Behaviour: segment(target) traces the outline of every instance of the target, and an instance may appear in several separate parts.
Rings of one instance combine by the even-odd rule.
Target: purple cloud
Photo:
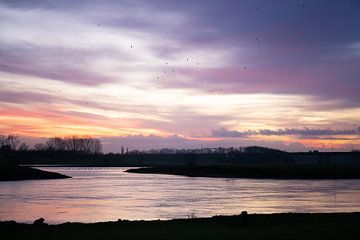
[[[4,44],[0,46],[0,71],[28,76],[33,76],[48,79],[56,80],[69,83],[73,83],[83,85],[100,85],[106,83],[112,82],[115,80],[100,71],[95,71],[89,67],[90,63],[94,58],[103,56],[107,54],[114,55],[115,53],[110,50],[105,49],[101,50],[94,49],[89,51],[78,49],[56,48],[47,47],[29,46],[29,45],[21,47],[14,45]]]

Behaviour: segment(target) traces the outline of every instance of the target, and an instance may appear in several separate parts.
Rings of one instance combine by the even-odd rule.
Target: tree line
[[[0,152],[13,151],[37,151],[56,152],[65,151],[78,152],[90,154],[97,154],[102,153],[102,145],[99,139],[88,136],[76,136],[76,135],[60,138],[62,137],[58,137],[48,138],[45,143],[38,143],[34,145],[34,149],[30,149],[25,143],[21,142],[18,136],[14,135],[7,135],[9,136],[0,135]]]

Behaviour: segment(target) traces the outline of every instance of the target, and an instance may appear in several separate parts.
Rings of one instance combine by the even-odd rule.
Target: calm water
[[[69,221],[91,222],[124,219],[159,219],[186,218],[190,215],[201,217],[223,214],[237,214],[244,210],[253,213],[293,212],[343,212],[360,211],[360,180],[267,180],[243,179],[200,178],[164,175],[125,173],[126,168],[108,168],[42,167],[41,169],[58,172],[74,177],[71,179],[0,182],[0,220],[8,220],[12,219],[22,222],[32,222],[35,218],[44,217],[48,223],[59,223]]]

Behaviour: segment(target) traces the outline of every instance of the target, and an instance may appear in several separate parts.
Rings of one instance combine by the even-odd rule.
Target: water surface
[[[192,177],[168,175],[125,173],[126,168],[110,167],[105,168],[67,167],[42,167],[41,169],[57,172],[74,177],[70,179],[14,181],[8,182],[0,182],[0,220],[14,220],[22,222],[31,222],[37,218],[44,217],[48,223],[60,223],[70,221],[92,222],[122,219],[162,219],[185,218],[190,216],[203,217],[225,214],[237,214],[245,210],[251,213],[298,212],[347,212],[360,211],[360,180],[307,180],[233,179]]]

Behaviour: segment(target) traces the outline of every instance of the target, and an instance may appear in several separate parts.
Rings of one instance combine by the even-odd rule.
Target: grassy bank
[[[163,174],[181,175],[195,177],[211,177],[234,178],[262,178],[285,179],[356,179],[360,178],[360,166],[334,165],[245,165],[243,166],[204,166],[182,167],[177,166],[165,167],[155,167],[131,169],[127,170],[127,172],[136,173]]]
[[[11,164],[1,164],[0,167],[0,181],[5,181],[26,180],[47,179],[52,179],[71,178],[69,177],[58,173],[45,171],[33,168]]]
[[[57,225],[35,224],[20,224],[13,222],[4,222],[0,223],[0,234],[3,239],[50,239],[54,240],[59,239],[162,239],[243,239],[343,239],[359,239],[360,233],[360,213],[348,213],[334,214],[263,214],[243,216],[222,216],[210,218],[189,219],[183,220],[155,221],[124,221],[97,223],[90,224],[72,223],[68,223]]]

